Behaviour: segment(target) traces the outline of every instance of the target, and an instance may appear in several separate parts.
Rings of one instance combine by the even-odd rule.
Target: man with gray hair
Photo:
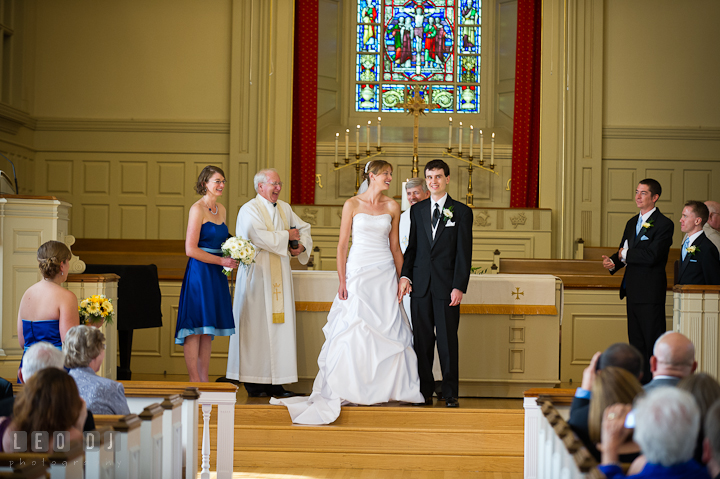
[[[709,212],[709,216],[707,221],[703,226],[703,230],[708,239],[720,250],[720,203],[710,200],[705,202],[705,204],[708,208]]]
[[[254,265],[238,268],[233,309],[236,332],[230,337],[226,378],[243,382],[250,397],[289,397],[296,394],[284,389],[282,384],[298,382],[295,325],[295,306],[290,256],[295,256],[302,264],[306,264],[312,251],[311,226],[296,215],[289,204],[278,199],[283,185],[276,170],[266,169],[258,172],[253,179],[257,196],[243,205],[238,214],[235,234],[251,241],[257,251]]]
[[[659,337],[654,346],[653,355],[650,359],[650,368],[653,380],[644,386],[646,392],[662,386],[676,386],[680,380],[692,374],[698,366],[695,357],[695,348],[691,341],[682,334],[670,331],[665,333]]]
[[[700,412],[694,397],[688,392],[675,388],[664,387],[651,391],[647,396],[638,400],[635,407],[635,426],[633,439],[639,446],[647,461],[641,472],[628,477],[641,479],[648,478],[687,479],[710,479],[704,467],[692,460],[700,427]],[[625,419],[631,407],[623,404],[615,404],[605,410],[602,423],[602,461],[598,468],[609,479],[625,478],[619,463],[618,447],[627,440],[630,430],[624,427]]]

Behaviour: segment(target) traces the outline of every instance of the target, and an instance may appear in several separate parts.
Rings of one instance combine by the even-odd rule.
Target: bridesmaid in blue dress
[[[17,327],[19,344],[25,351],[34,344],[41,341],[46,341],[61,349],[66,334],[69,329],[79,324],[78,301],[74,293],[62,287],[62,283],[66,280],[69,269],[69,261],[72,256],[70,250],[64,243],[57,241],[49,241],[40,246],[37,253],[37,258],[43,279],[26,290],[21,300],[18,314]],[[23,382],[19,369],[18,374],[18,382]]]
[[[226,183],[224,172],[218,167],[209,165],[202,170],[195,186],[196,192],[202,196],[190,209],[186,236],[185,249],[188,260],[180,295],[175,340],[175,344],[183,344],[185,360],[190,382],[208,382],[212,339],[216,336],[229,336],[235,333],[234,321],[227,277],[223,273],[223,267],[236,268],[239,261],[222,257],[220,246],[229,236],[226,221],[226,209],[216,201],[222,194]]]

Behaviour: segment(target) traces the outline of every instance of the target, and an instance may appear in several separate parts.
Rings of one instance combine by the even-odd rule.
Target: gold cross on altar
[[[275,295],[275,300],[277,300],[279,299],[279,295],[282,293],[279,289],[280,285],[280,283],[274,283],[273,285],[274,289],[273,293],[271,293]]]
[[[519,289],[519,287],[517,287],[515,292],[511,292],[511,295],[516,295],[516,300],[519,300],[519,296],[522,295],[524,296],[524,292],[520,292]]]
[[[414,118],[413,131],[413,177],[417,177],[418,170],[417,165],[418,151],[419,135],[418,131],[419,127],[419,117],[421,113],[424,115],[426,110],[431,110],[439,107],[432,102],[432,92],[429,87],[427,90],[428,101],[421,97],[421,85],[415,85],[412,91],[412,95],[409,94],[410,90],[406,88],[404,101],[393,106],[403,108],[409,114],[413,114]]]

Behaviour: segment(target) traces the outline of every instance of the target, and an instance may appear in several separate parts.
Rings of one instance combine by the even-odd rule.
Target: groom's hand
[[[463,294],[463,292],[458,289],[453,289],[451,293],[451,301],[450,306],[456,306],[460,304],[462,300]]]
[[[399,283],[398,284],[398,302],[401,302],[404,295],[409,293],[413,290],[408,279],[406,278],[401,278]]]

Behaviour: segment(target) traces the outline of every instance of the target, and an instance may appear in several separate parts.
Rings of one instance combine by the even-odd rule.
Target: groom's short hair
[[[428,170],[443,169],[445,177],[450,175],[450,171],[449,167],[447,163],[440,159],[434,159],[426,163],[424,171],[426,175]]]

